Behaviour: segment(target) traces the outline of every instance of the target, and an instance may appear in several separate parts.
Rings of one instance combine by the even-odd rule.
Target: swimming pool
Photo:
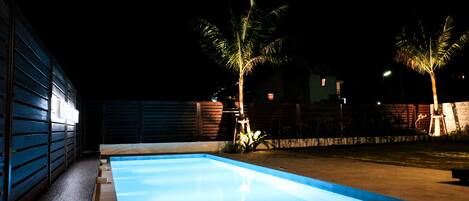
[[[110,162],[118,201],[313,201],[323,201],[332,200],[336,201],[349,200],[369,200],[384,201],[399,200],[394,198],[370,192],[289,173],[207,154],[177,154],[175,155],[135,156],[111,157]]]

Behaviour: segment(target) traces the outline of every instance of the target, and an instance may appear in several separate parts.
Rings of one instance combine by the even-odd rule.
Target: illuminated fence
[[[254,128],[272,133],[274,138],[299,138],[322,137],[339,137],[362,136],[408,135],[413,135],[415,130],[423,131],[428,130],[429,122],[429,118],[424,119],[415,124],[418,114],[424,114],[429,116],[429,105],[399,104],[386,104],[382,105],[366,104],[343,105],[342,111],[339,104],[304,104],[287,103],[283,104],[262,104],[250,105],[249,110],[249,114]]]
[[[34,34],[29,25],[20,14],[11,11],[4,1],[0,0],[0,98],[1,102],[0,117],[0,144],[2,169],[0,182],[1,200],[36,200],[38,193],[44,190],[76,157],[80,150],[77,125],[79,113],[77,109],[77,93],[59,65],[44,47]]]
[[[98,136],[102,139],[94,142],[96,146],[102,143],[110,144],[121,143],[185,142],[196,141],[232,140],[235,113],[232,106],[227,106],[219,102],[188,102],[166,101],[107,101],[103,102],[91,102],[86,104],[84,109],[85,115],[85,134],[90,141]],[[428,127],[428,118],[422,120],[416,126],[415,122],[418,114],[429,114],[429,105],[405,105],[401,104],[391,105],[345,105],[342,112],[343,122],[341,119],[339,104],[304,104],[286,103],[284,104],[250,104],[246,107],[253,129],[262,130],[270,133],[273,138],[285,138],[338,137],[369,136],[414,135],[416,130],[425,131]],[[343,123],[343,130],[341,130],[341,123]]]

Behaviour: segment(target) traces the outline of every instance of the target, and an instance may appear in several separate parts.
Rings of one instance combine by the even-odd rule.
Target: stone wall
[[[127,144],[100,144],[100,152],[101,156],[124,155],[147,154],[183,153],[214,153],[222,151],[230,141],[207,141],[203,142],[184,142],[162,143],[149,143]],[[318,138],[296,139],[287,139],[267,140],[276,146],[276,148],[290,148],[313,147],[320,146],[343,145],[372,144],[397,143],[398,142],[411,142],[424,140],[428,140],[427,136],[414,136],[392,136],[370,137],[355,137],[333,138]],[[263,150],[268,148],[261,144],[258,149]]]

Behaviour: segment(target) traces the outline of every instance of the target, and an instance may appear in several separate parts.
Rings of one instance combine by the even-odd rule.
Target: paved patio
[[[92,197],[95,182],[97,174],[98,164],[98,154],[88,154],[82,158],[71,165],[52,185],[38,200],[41,201],[90,201]]]
[[[320,157],[285,151],[259,151],[259,152],[247,154],[218,154],[221,156],[264,166],[282,170],[318,179],[362,189],[387,195],[407,200],[420,200],[424,201],[433,200],[450,200],[454,201],[459,200],[464,201],[468,200],[469,192],[469,186],[460,185],[456,180],[451,178],[451,171],[410,167],[374,163],[348,159]]]

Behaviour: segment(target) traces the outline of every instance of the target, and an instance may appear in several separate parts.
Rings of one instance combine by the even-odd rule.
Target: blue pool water
[[[111,157],[111,165],[118,201],[313,201],[324,201],[331,200],[335,201],[350,200],[398,200],[393,198],[365,191],[280,171],[206,154],[186,154],[180,155],[139,156]]]

